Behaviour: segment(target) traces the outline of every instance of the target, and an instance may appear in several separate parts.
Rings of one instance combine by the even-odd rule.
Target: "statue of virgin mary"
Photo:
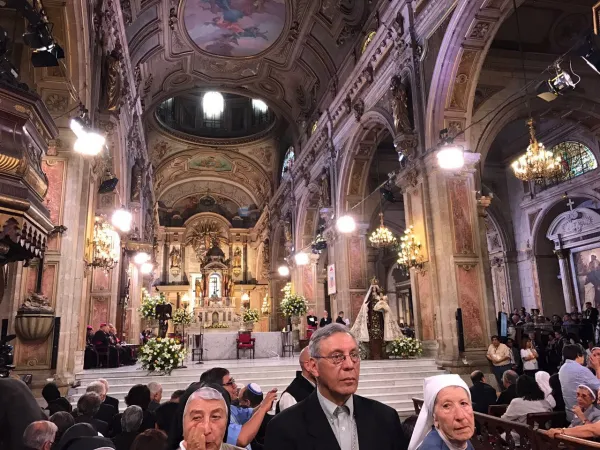
[[[378,285],[372,284],[369,288],[366,295],[360,310],[352,327],[351,331],[355,336],[359,342],[369,342],[368,316],[369,304],[372,297],[375,302],[373,310],[383,313],[384,323],[384,333],[383,340],[387,343],[403,336],[403,334],[399,327],[388,303],[387,296],[383,296]]]

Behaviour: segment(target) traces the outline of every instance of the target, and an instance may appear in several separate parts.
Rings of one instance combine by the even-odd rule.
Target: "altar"
[[[204,360],[233,360],[237,358],[236,340],[238,336],[238,332],[234,332],[206,329],[204,332]],[[281,332],[252,332],[252,337],[256,339],[255,344],[255,358],[269,358],[281,356],[282,350],[282,343]],[[250,352],[240,352],[240,359],[250,358]]]

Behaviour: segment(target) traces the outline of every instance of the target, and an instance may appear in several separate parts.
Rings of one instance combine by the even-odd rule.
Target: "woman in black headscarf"
[[[58,388],[55,383],[51,382],[46,384],[42,390],[42,396],[47,403],[47,407],[45,408],[48,412],[49,417],[50,416],[57,412],[61,412],[62,411],[70,413],[72,412],[72,406],[66,398],[62,397]]]
[[[167,449],[178,449],[181,441],[183,440],[183,417],[186,404],[189,398],[194,392],[202,387],[210,387],[221,393],[227,405],[228,412],[230,411],[231,403],[231,399],[229,394],[221,385],[196,382],[191,384],[186,390],[184,394],[179,399],[179,407],[172,424],[171,429],[168,435],[168,444]],[[227,429],[222,442],[226,442],[227,438]],[[227,427],[228,428],[230,420],[230,415],[228,415]]]

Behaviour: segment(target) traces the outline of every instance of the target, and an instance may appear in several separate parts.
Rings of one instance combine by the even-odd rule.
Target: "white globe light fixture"
[[[154,268],[153,264],[149,262],[145,262],[147,263],[143,263],[140,267],[140,272],[145,275],[151,274]]]
[[[130,231],[132,223],[133,218],[131,212],[123,208],[115,210],[111,218],[111,223],[118,229],[122,232],[126,233]]]
[[[247,292],[244,292],[241,297],[242,302],[249,302],[250,300],[250,298]]]
[[[356,229],[356,223],[353,217],[349,215],[345,215],[338,218],[336,222],[336,226],[339,232],[346,234],[354,232]]]
[[[150,261],[151,258],[149,254],[145,252],[139,252],[137,253],[136,253],[133,259],[134,259],[134,263],[138,265],[141,265]]]
[[[299,266],[304,266],[309,264],[309,256],[307,253],[303,252],[299,252],[294,256],[296,264]]]
[[[77,139],[74,144],[74,150],[78,153],[85,155],[94,156],[99,154],[102,150],[106,142],[105,137],[93,131],[86,129],[82,120],[78,118],[73,118],[70,123],[70,127],[71,129],[77,137]]]
[[[290,271],[288,266],[286,265],[281,265],[283,266],[279,266],[278,271],[279,275],[283,277],[286,277],[290,275]]]
[[[202,101],[202,106],[205,118],[214,119],[219,118],[223,114],[224,108],[224,98],[222,94],[218,92],[214,91],[209,91],[204,94]]]
[[[463,148],[452,143],[446,143],[441,146],[437,153],[437,158],[439,167],[446,170],[456,170],[460,169],[464,167],[464,152]]]

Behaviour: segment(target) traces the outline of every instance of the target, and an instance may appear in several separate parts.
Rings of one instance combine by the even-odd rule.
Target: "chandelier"
[[[404,233],[400,240],[400,243],[397,262],[399,266],[404,272],[408,274],[411,268],[421,269],[423,265],[423,259],[421,253],[420,255],[421,244],[415,237],[413,231],[413,226],[411,225]]]
[[[95,221],[93,236],[91,243],[92,247],[92,258],[91,262],[87,262],[85,266],[102,269],[106,271],[112,270],[118,262],[118,256],[114,248],[113,239],[115,234],[113,228],[101,218],[97,217]]]
[[[538,142],[536,138],[533,120],[530,118],[527,122],[530,134],[530,143],[525,153],[512,163],[512,168],[516,177],[520,180],[525,181],[541,181],[547,179],[552,179],[557,177],[562,173],[561,156],[554,156],[554,152],[546,150],[543,144]]]
[[[380,221],[380,226],[370,234],[369,240],[372,246],[378,248],[385,248],[393,246],[397,242],[396,239],[392,233],[384,224],[383,213],[379,213]]]
[[[263,301],[261,307],[261,313],[264,315],[269,315],[270,313],[269,297],[267,293],[263,299]]]

